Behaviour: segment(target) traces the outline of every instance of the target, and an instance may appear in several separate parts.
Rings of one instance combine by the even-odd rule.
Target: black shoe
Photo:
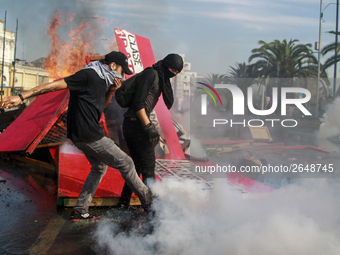
[[[152,202],[149,204],[142,205],[142,209],[143,208],[145,212],[149,213],[150,212],[154,214],[155,213],[153,209],[152,210],[152,206],[154,202],[159,200],[159,196],[157,194],[153,194],[152,198]]]
[[[100,218],[100,215],[93,214],[89,213],[84,213],[82,214],[78,212],[75,210],[74,209],[71,213],[71,220],[73,221],[90,220],[94,220]]]
[[[152,203],[148,205],[143,205],[142,207],[144,211],[144,212],[148,213],[154,211],[152,208]]]

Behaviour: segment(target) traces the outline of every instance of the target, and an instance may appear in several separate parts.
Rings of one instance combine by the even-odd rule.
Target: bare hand
[[[123,80],[119,78],[115,78],[115,80],[114,81],[116,90],[121,87]]]
[[[11,96],[7,97],[4,97],[2,101],[0,103],[0,108],[11,108],[16,106],[20,104],[22,101],[19,96]]]
[[[117,89],[121,87],[123,80],[118,78],[115,78],[114,83],[115,84],[111,86],[109,90],[109,93],[114,93]]]
[[[110,86],[109,90],[106,96],[105,109],[107,106],[110,102],[112,97],[117,89],[121,87],[123,80],[118,78],[115,78],[114,83],[114,85]]]

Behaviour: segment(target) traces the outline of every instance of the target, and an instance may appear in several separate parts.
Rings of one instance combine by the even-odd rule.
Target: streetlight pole
[[[0,97],[2,101],[4,91],[3,90],[3,83],[4,70],[5,54],[5,44],[6,28],[6,23],[7,11],[5,11],[5,17],[4,26],[3,43],[3,47],[2,62],[1,79],[1,97]]]
[[[321,38],[322,26],[323,10],[322,6],[323,2],[323,0],[320,0],[320,10],[319,27],[319,33],[318,58],[318,73],[317,78],[316,95],[316,111],[315,109],[316,117],[317,119],[318,115],[318,108],[319,92],[320,74],[320,69],[321,63],[320,65],[321,57]]]
[[[339,0],[337,0],[336,13],[336,23],[335,40],[335,56],[334,73],[333,90],[333,101],[335,100],[336,88],[337,69],[337,56],[338,38],[338,24],[339,6]]]
[[[335,34],[335,50],[334,61],[335,59],[334,68],[334,72],[333,89],[333,100],[335,100],[336,87],[337,73],[337,60],[338,52],[337,54],[338,42],[338,37],[339,33],[338,28],[339,8],[339,0],[336,1],[338,2],[334,3],[331,3],[327,4],[325,8],[322,10],[325,10],[328,6],[332,4],[336,4],[336,31],[330,31],[327,33],[331,33]]]
[[[14,53],[13,70],[13,79],[11,93],[12,97],[14,94],[15,81],[16,65],[16,56],[17,42],[18,26],[18,18],[16,21],[16,29],[15,38]]]

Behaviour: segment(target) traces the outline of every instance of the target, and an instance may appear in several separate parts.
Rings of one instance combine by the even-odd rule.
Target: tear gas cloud
[[[324,146],[330,150],[335,151],[340,151],[339,147],[327,140],[327,138],[333,137],[337,136],[339,139],[340,135],[340,123],[339,112],[338,112],[340,108],[340,98],[338,97],[337,97],[332,104],[330,104],[327,110],[323,116],[321,120],[323,122],[320,126],[320,127],[319,131],[317,135],[317,139],[319,146]]]
[[[60,152],[66,154],[82,154],[82,153],[79,149],[69,142],[64,142],[66,143],[63,143],[60,149]]]
[[[190,137],[190,141],[189,154],[192,156],[199,158],[206,158],[207,156],[206,150],[204,148],[201,143],[198,139],[196,139],[194,135],[191,135]]]
[[[160,200],[153,204],[158,216],[153,220],[154,231],[150,234],[144,236],[136,234],[128,234],[124,232],[114,234],[120,226],[109,219],[103,220],[96,229],[94,237],[98,246],[97,249],[103,249],[110,254],[248,254],[254,255],[273,254],[283,255],[290,254],[340,254],[340,233],[339,224],[340,216],[339,212],[340,206],[338,184],[325,179],[311,179],[303,180],[297,184],[292,184],[269,193],[260,193],[244,194],[234,189],[223,180],[219,179],[212,190],[204,190],[202,186],[190,180],[181,182],[166,178],[162,183],[156,183],[153,187],[153,191],[159,195]]]

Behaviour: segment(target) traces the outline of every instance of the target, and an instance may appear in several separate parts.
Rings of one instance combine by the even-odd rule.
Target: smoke
[[[69,142],[64,142],[60,148],[60,152],[66,154],[83,154],[80,150],[71,143]]]
[[[202,186],[190,180],[179,182],[171,179],[167,179],[154,185],[153,189],[159,196],[160,200],[154,203],[157,217],[150,222],[154,227],[152,234],[142,235],[138,233],[125,233],[115,234],[120,226],[108,219],[102,221],[95,232],[94,237],[98,245],[98,249],[104,250],[109,254],[250,254],[254,255],[273,254],[283,255],[290,254],[340,254],[339,207],[338,184],[322,179],[315,180],[309,179],[303,181],[299,184],[293,184],[269,193],[243,195],[238,191],[233,190],[223,180],[218,180],[212,190],[204,190]]]
[[[206,158],[207,156],[206,150],[205,149],[202,145],[200,141],[197,139],[196,139],[194,135],[191,135],[190,138],[190,147],[188,153],[192,156],[199,158]]]
[[[334,144],[328,141],[327,138],[330,138],[336,136],[340,137],[340,120],[338,110],[340,107],[340,98],[338,97],[337,97],[332,104],[329,105],[329,107],[325,113],[322,118],[322,122],[323,122],[320,126],[319,133],[318,131],[317,137],[317,141],[319,146],[325,146],[327,149],[335,151],[340,151],[340,148],[338,147]]]

